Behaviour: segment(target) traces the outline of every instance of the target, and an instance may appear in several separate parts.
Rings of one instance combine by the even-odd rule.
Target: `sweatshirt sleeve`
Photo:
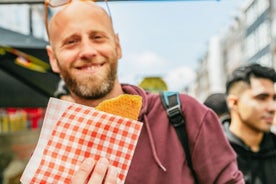
[[[191,154],[193,166],[198,178],[199,183],[210,184],[222,184],[231,183],[243,184],[244,182],[242,173],[239,171],[236,160],[236,155],[228,141],[225,136],[221,125],[217,116],[214,112],[204,107],[199,106],[198,108],[202,110],[200,114],[195,114],[199,116],[193,116],[193,118],[186,120],[194,125],[187,124],[188,128],[188,136],[193,138],[189,138],[189,142],[191,149]]]

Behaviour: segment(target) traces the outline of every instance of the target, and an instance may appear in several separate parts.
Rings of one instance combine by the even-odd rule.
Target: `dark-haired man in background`
[[[210,108],[218,115],[219,119],[223,126],[229,126],[230,118],[229,111],[226,100],[226,96],[225,93],[221,93],[217,92],[219,93],[213,93],[208,96],[205,100],[203,104]]]
[[[246,184],[274,184],[276,176],[276,137],[270,131],[273,121],[275,110],[275,99],[276,95],[275,93],[274,84],[276,81],[276,74],[273,69],[256,64],[251,64],[251,65],[240,67],[233,71],[226,84],[227,102],[230,110],[231,120],[230,126],[225,128],[227,137],[238,156],[238,163],[239,169],[243,172]]]

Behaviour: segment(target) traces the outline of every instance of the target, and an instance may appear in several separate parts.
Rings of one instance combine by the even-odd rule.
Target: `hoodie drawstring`
[[[146,116],[146,115],[143,116],[144,119],[144,123],[146,127],[146,130],[148,134],[150,142],[151,149],[153,154],[154,159],[160,168],[165,172],[166,172],[166,169],[161,162],[157,154],[157,153],[154,142],[151,132],[150,126],[149,125],[148,120]]]

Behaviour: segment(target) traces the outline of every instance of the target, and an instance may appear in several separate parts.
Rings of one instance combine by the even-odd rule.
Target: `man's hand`
[[[97,162],[91,158],[86,158],[83,162],[78,170],[72,178],[71,184],[116,184],[117,182],[118,173],[115,167],[111,166],[108,161],[108,160],[104,158],[100,158]]]

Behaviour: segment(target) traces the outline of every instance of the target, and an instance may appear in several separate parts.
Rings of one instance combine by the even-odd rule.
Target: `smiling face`
[[[51,46],[47,48],[48,53],[53,71],[59,73],[64,80],[67,86],[70,90],[72,94],[85,99],[97,99],[106,96],[114,87],[114,83],[118,83],[117,76],[117,67],[118,61],[121,57],[121,50],[118,37],[114,32],[111,20],[104,10],[97,6],[92,2],[73,1],[72,3],[66,6],[51,19],[49,27],[49,33]]]
[[[240,128],[242,126],[244,131],[249,130],[256,132],[266,132],[270,131],[270,127],[272,126],[275,110],[275,97],[274,84],[271,80],[263,78],[254,78],[254,77],[250,79],[251,85],[243,84],[242,90],[236,91],[237,92],[234,99],[230,105],[231,110],[232,108],[232,113],[236,114],[233,120],[233,124],[239,123]]]

